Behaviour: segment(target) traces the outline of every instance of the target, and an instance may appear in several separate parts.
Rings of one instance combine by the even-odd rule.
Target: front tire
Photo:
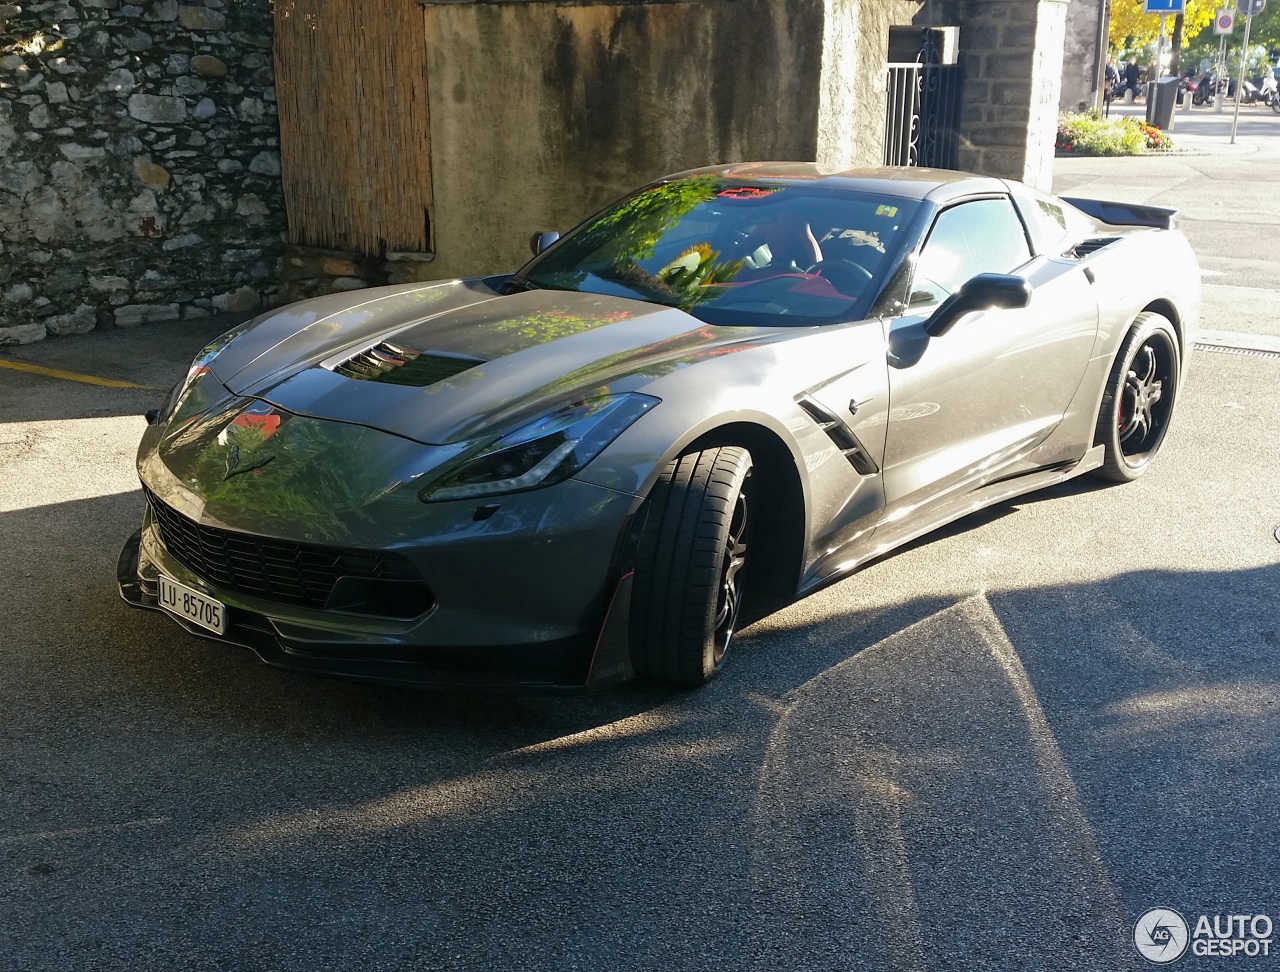
[[[1181,372],[1179,343],[1172,324],[1160,314],[1145,312],[1136,317],[1115,361],[1100,408],[1095,442],[1105,447],[1104,462],[1096,472],[1099,477],[1115,482],[1130,482],[1143,474],[1163,444],[1174,407]]]
[[[721,670],[735,629],[742,598],[741,570],[745,567],[750,526],[748,518],[752,461],[747,449],[735,446],[720,446],[684,454],[667,466],[636,518],[638,532],[630,632],[632,665],[638,676],[679,685],[694,686],[705,683]]]

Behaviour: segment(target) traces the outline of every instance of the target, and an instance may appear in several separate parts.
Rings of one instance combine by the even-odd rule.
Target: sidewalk
[[[1237,122],[1235,144],[1230,143],[1234,105],[1227,101],[1219,113],[1211,106],[1177,108],[1168,131],[1174,142],[1173,154],[1248,155],[1257,153],[1280,154],[1280,115],[1265,105],[1241,105]],[[1129,105],[1114,101],[1109,112],[1112,118],[1128,116],[1145,119],[1146,108],[1144,103]]]
[[[1126,157],[1057,157],[1054,166],[1054,192],[1169,207],[1179,211],[1179,224],[1196,252],[1204,275],[1202,325],[1208,332],[1246,333],[1248,338],[1209,334],[1219,344],[1240,343],[1270,351],[1280,340],[1280,253],[1273,241],[1280,240],[1280,115],[1263,106],[1241,106],[1235,144],[1231,144],[1232,105],[1219,114],[1211,106],[1177,111],[1171,133],[1176,150]],[[1113,104],[1111,116],[1130,115],[1145,117],[1145,106]]]

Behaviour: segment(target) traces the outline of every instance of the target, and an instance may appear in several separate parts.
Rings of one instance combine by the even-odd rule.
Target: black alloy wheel
[[[735,630],[742,601],[742,588],[739,575],[746,562],[748,519],[748,500],[744,482],[743,488],[738,489],[731,512],[728,532],[721,544],[721,574],[712,632],[713,665],[718,669],[722,663]]]
[[[1097,471],[1101,477],[1117,482],[1131,481],[1144,473],[1164,442],[1175,404],[1180,372],[1180,354],[1178,340],[1171,323],[1161,315],[1145,312],[1136,318],[1113,367],[1099,413],[1096,442],[1105,446],[1104,463]]]
[[[670,463],[651,492],[635,522],[638,533],[631,617],[631,657],[636,675],[674,684],[692,686],[705,683],[721,670],[735,631],[743,599],[742,572],[746,565],[750,532],[749,502],[752,465],[750,454],[740,446],[720,446],[687,453]]]

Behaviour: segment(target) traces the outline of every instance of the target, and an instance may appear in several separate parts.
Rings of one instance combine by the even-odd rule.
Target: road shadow
[[[140,495],[129,493],[0,514],[0,574],[11,581],[0,615],[8,656],[0,691],[6,801],[0,807],[0,927],[23,930],[6,949],[20,968],[55,968],[72,953],[82,967],[174,968],[192,951],[213,967],[284,955],[278,967],[343,966],[358,953],[365,968],[1032,969],[1125,969],[1142,965],[1127,943],[1135,917],[1156,903],[1196,914],[1230,901],[1237,910],[1273,911],[1280,854],[1271,811],[1280,795],[1276,565],[1231,571],[1131,571],[1091,583],[992,592],[974,597],[892,596],[801,602],[743,632],[729,671],[703,690],[677,693],[638,685],[588,698],[517,698],[411,692],[280,672],[260,665],[249,652],[190,637],[160,615],[127,609],[113,590],[114,555],[141,515]]]

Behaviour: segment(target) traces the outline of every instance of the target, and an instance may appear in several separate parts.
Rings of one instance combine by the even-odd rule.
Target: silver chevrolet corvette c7
[[[1017,183],[941,170],[825,171],[808,163],[753,163],[683,172],[637,190],[566,234],[534,237],[535,258],[513,275],[388,287],[311,299],[263,314],[205,347],[148,426],[137,457],[147,510],[120,557],[117,580],[128,603],[166,612],[189,632],[250,647],[268,664],[387,683],[582,689],[636,675],[685,686],[704,682],[721,670],[744,600],[798,597],[847,574],[869,560],[968,512],[1088,472],[1119,482],[1142,475],[1166,437],[1199,313],[1199,267],[1170,210],[1047,196]]]

